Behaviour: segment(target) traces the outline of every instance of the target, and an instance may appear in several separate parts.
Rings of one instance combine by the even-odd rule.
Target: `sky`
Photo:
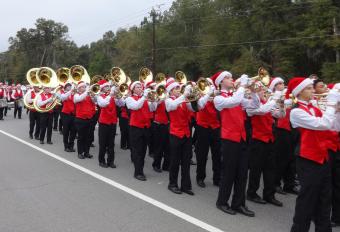
[[[125,28],[134,25],[138,25],[149,13],[153,7],[162,11],[167,10],[171,6],[172,0],[125,0],[121,1],[117,0],[1,0],[0,7],[1,11],[0,16],[0,52],[7,51],[9,44],[7,39],[11,36],[15,36],[17,31],[23,28],[33,28],[36,20],[41,17],[63,23],[68,26],[69,30],[68,34],[71,40],[75,41],[78,46],[88,44],[101,38],[104,33],[110,30],[115,31],[119,28]]]

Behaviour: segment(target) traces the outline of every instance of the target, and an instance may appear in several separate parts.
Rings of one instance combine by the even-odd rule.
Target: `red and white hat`
[[[84,81],[80,81],[79,83],[78,81],[77,88],[79,88],[87,85],[86,84]]]
[[[145,88],[148,88],[153,87],[157,85],[154,81],[148,81],[150,82],[146,83]]]
[[[106,80],[99,80],[98,83],[100,87],[100,89],[101,91],[104,87],[109,86],[110,86],[110,83]]]
[[[282,78],[278,77],[275,77],[270,80],[269,89],[272,91],[274,91],[275,86],[280,83],[284,83],[284,80]]]
[[[168,93],[172,91],[171,90],[175,88],[180,86],[180,84],[173,79],[175,78],[168,78],[167,82],[166,83],[166,90]]]
[[[134,87],[138,84],[140,84],[143,88],[143,84],[139,81],[135,81],[131,83],[130,86],[130,91],[133,91]]]
[[[208,80],[210,84],[213,85],[214,85],[214,83],[211,78],[206,78],[207,82]]]
[[[223,80],[223,79],[227,77],[232,78],[232,74],[230,72],[226,71],[222,71],[215,73],[211,78],[217,88]]]
[[[301,77],[295,77],[291,78],[288,84],[286,95],[287,100],[288,99],[290,94],[291,94],[296,97],[301,91],[309,85],[311,85],[313,84],[313,80],[309,78]]]

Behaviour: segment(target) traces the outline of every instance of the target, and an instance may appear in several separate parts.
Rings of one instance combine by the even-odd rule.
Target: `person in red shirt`
[[[29,129],[29,135],[30,139],[33,139],[33,131],[34,133],[34,138],[37,140],[39,140],[40,125],[40,113],[38,112],[34,109],[29,109],[29,122],[30,120]],[[33,104],[33,102],[35,98],[40,91],[40,90],[39,86],[33,86],[33,89],[28,90],[31,92],[27,95],[27,99],[26,100],[28,104]]]
[[[0,82],[0,120],[4,120],[3,118],[4,114],[4,110],[7,104],[6,97],[6,91],[3,85],[4,84]]]
[[[40,113],[40,137],[40,144],[44,144],[44,140],[47,129],[47,144],[53,144],[51,140],[52,136],[52,130],[53,114],[52,116],[53,109],[49,111],[44,113]],[[51,92],[51,88],[47,87],[43,87],[43,92],[40,94],[36,96],[37,106],[43,109],[45,109],[47,105],[53,101],[53,95]]]
[[[309,232],[311,220],[315,222],[315,231],[332,231],[330,219],[331,213],[332,189],[331,168],[329,158],[326,133],[330,130],[340,131],[340,115],[335,113],[336,109],[336,105],[340,99],[339,92],[332,90],[328,93],[327,102],[327,106],[324,113],[318,108],[311,104],[313,96],[313,82],[310,78],[295,77],[289,80],[286,96],[292,95],[297,98],[297,105],[291,110],[290,119],[293,128],[297,128],[300,135],[300,140],[298,156],[296,162],[297,173],[301,188],[296,201],[295,212],[291,232]]]
[[[23,97],[23,91],[21,90],[21,86],[22,85],[18,84],[17,85],[12,92],[11,97],[14,101],[14,117],[15,119],[18,114],[18,118],[21,119],[22,113],[22,109],[23,105],[22,101]]]
[[[89,152],[92,141],[91,140],[91,120],[96,113],[95,104],[96,101],[95,96],[91,96],[89,92],[89,86],[81,80],[77,86],[77,92],[74,96],[73,100],[75,104],[76,111],[75,118],[75,124],[77,131],[78,135],[77,142],[77,150],[79,159],[89,158],[93,157]]]
[[[117,168],[114,162],[115,155],[114,150],[115,137],[116,133],[117,117],[116,106],[120,106],[124,104],[123,99],[114,99],[115,91],[115,86],[110,87],[110,83],[105,80],[101,80],[97,83],[101,86],[100,87],[101,92],[97,98],[97,102],[99,107],[101,108],[98,123],[99,121],[98,139],[99,137],[99,156],[98,154],[99,166],[105,168],[109,167],[113,168]],[[105,157],[106,151],[108,154],[107,160],[106,162]]]
[[[63,90],[61,92],[60,100],[61,98],[63,104],[61,112],[62,126],[63,124],[62,131],[63,135],[64,151],[69,152],[75,152],[74,145],[74,143],[76,135],[76,129],[74,121],[75,117],[74,91],[75,86],[71,83],[66,83]]]
[[[212,76],[212,79],[216,87],[220,89],[220,94],[214,98],[214,104],[216,109],[220,112],[221,124],[221,142],[222,164],[222,170],[218,196],[216,204],[217,208],[226,213],[234,215],[238,212],[247,216],[254,217],[255,213],[249,210],[245,204],[245,192],[247,180],[248,164],[248,156],[246,145],[245,114],[243,110],[249,108],[255,108],[259,107],[259,101],[256,95],[252,92],[251,99],[245,99],[245,89],[244,87],[248,85],[249,79],[247,75],[243,75],[239,78],[240,86],[235,92],[231,92],[234,88],[233,78],[231,73],[227,71],[219,72]],[[233,188],[234,190],[234,195],[230,206],[228,203]]]
[[[141,181],[147,181],[143,170],[144,168],[144,162],[149,136],[149,129],[151,125],[150,120],[150,112],[156,110],[156,103],[152,103],[147,101],[147,97],[151,90],[147,89],[143,91],[143,86],[141,82],[135,80],[130,86],[130,90],[132,95],[126,98],[126,105],[130,112],[130,129],[129,133],[130,137],[131,153],[132,160],[135,168],[134,175],[135,178]]]
[[[267,100],[264,86],[258,83],[259,89],[257,93],[261,103],[259,108],[253,109],[247,109],[247,113],[250,117],[252,129],[252,137],[250,147],[251,154],[249,160],[249,178],[247,194],[247,199],[256,203],[265,204],[267,202],[276,206],[282,206],[282,202],[278,201],[275,197],[276,157],[273,149],[274,143],[273,125],[274,121],[273,117],[277,118],[281,118],[285,116],[285,112],[282,108],[278,108],[278,101],[282,95],[282,91],[276,91],[273,96]],[[263,192],[263,199],[256,193],[259,188],[261,173],[263,176],[264,187]]]
[[[209,150],[210,147],[211,151],[212,159],[213,179],[213,183],[216,187],[219,185],[221,173],[221,162],[220,139],[220,123],[218,113],[214,105],[213,100],[211,96],[215,89],[214,85],[211,79],[207,77],[207,79],[211,84],[209,93],[202,97],[198,101],[198,106],[200,110],[196,114],[196,123],[197,123],[195,131],[197,137],[196,146],[195,145],[196,151],[197,166],[196,173],[196,180],[199,187],[205,187],[204,179],[206,178],[206,166]]]

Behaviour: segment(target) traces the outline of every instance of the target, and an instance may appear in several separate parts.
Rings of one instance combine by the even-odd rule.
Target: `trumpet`
[[[167,94],[165,86],[161,83],[157,85],[156,84],[155,90],[153,90],[149,93],[147,97],[148,101],[153,102],[165,100],[167,98]]]
[[[89,88],[89,95],[92,96],[98,95],[100,92],[100,85],[96,83],[94,84],[92,84]]]

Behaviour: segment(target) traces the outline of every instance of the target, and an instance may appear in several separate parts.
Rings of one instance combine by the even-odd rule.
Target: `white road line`
[[[220,229],[206,223],[198,219],[180,211],[152,198],[145,195],[132,189],[112,180],[90,170],[68,160],[48,151],[41,148],[17,137],[2,130],[0,130],[0,134],[1,133],[28,146],[45,154],[55,159],[68,165],[85,173],[112,186],[121,190],[129,194],[161,209],[192,224],[197,226],[207,231],[216,232],[224,232]]]

